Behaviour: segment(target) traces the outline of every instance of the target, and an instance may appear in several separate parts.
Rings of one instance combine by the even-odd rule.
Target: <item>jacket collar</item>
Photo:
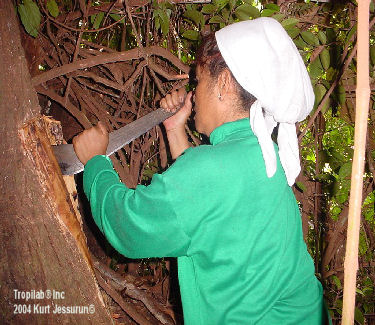
[[[244,118],[232,122],[228,122],[221,125],[212,131],[209,138],[212,145],[215,145],[229,140],[238,138],[247,137],[254,135],[251,129],[250,125],[249,118]]]

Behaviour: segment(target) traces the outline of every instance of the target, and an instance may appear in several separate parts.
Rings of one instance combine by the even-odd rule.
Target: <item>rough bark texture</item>
[[[1,137],[0,146],[0,212],[0,241],[1,245],[0,256],[0,324],[111,324],[112,320],[105,307],[90,265],[77,244],[85,245],[80,233],[79,222],[75,221],[68,225],[63,220],[70,214],[74,215],[74,210],[70,205],[64,188],[57,202],[50,197],[51,189],[55,190],[53,195],[57,195],[56,184],[62,184],[58,176],[46,178],[48,184],[43,184],[40,176],[49,170],[37,170],[35,163],[26,155],[19,136],[19,131],[25,123],[38,116],[40,110],[35,92],[32,86],[20,40],[15,11],[11,0],[1,0],[0,5],[0,110],[1,117],[0,132]],[[53,291],[64,292],[64,299],[29,299],[16,299],[14,290],[24,291],[41,290],[46,294],[47,289]],[[71,314],[67,313],[53,314],[54,306],[88,306],[92,304],[96,311],[92,314]],[[22,314],[15,314],[15,305],[31,306]],[[75,233],[68,227],[78,227]],[[49,309],[39,307],[50,305]],[[35,149],[41,148],[37,143]],[[49,160],[47,155],[46,159],[47,165]],[[55,177],[55,182],[50,182]]]

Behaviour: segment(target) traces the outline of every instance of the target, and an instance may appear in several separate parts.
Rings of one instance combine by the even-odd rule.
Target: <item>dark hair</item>
[[[226,68],[230,71],[236,86],[241,106],[242,106],[244,110],[249,110],[252,104],[255,102],[256,98],[242,87],[235,78],[226,63],[219,50],[214,33],[211,33],[203,37],[202,42],[197,51],[196,56],[196,65],[202,68],[207,68],[211,77],[216,81],[218,77]]]

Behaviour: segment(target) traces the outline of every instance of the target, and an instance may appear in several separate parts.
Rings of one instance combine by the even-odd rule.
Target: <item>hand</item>
[[[105,155],[107,148],[109,140],[108,132],[104,123],[99,121],[98,125],[84,131],[75,137],[73,139],[73,146],[75,151],[78,158],[84,166],[92,158],[97,155]]]
[[[164,109],[170,112],[174,112],[180,110],[174,115],[165,120],[163,123],[167,132],[174,131],[177,129],[184,129],[185,124],[191,113],[192,107],[191,96],[192,98],[192,91],[187,94],[184,88],[180,88],[178,91],[174,91],[164,97],[160,102],[160,106]]]

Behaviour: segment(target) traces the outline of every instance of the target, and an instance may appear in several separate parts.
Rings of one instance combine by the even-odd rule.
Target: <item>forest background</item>
[[[155,109],[160,99],[168,92],[183,86],[192,89],[194,83],[189,83],[197,47],[203,35],[235,22],[260,17],[272,17],[280,22],[294,41],[308,69],[316,96],[313,113],[298,125],[302,165],[302,171],[293,188],[301,209],[304,236],[310,253],[314,260],[317,275],[325,287],[325,298],[334,322],[339,322],[342,310],[344,258],[353,149],[355,101],[357,1],[336,1],[186,0],[163,1],[133,0],[106,1],[94,0],[48,0],[44,1],[16,0],[14,4],[20,20],[22,38],[33,86],[38,94],[42,114],[51,115],[61,121],[65,141],[70,141],[74,135],[102,120],[110,130],[115,130]],[[375,101],[374,66],[375,62],[374,3],[370,4],[370,80],[371,92],[364,179],[355,319],[358,324],[375,324],[375,222],[374,215],[375,193]],[[131,187],[148,183],[154,173],[163,171],[172,163],[162,128],[158,126],[125,147],[112,157],[116,169],[124,183]],[[118,255],[109,245],[103,243],[106,264],[120,274],[132,274],[149,291],[166,306],[166,310],[178,320],[179,309],[170,305],[178,305],[178,297],[167,289],[172,279],[169,260],[150,260],[132,261]],[[186,130],[195,146],[205,141],[194,129],[193,123],[189,123]]]

